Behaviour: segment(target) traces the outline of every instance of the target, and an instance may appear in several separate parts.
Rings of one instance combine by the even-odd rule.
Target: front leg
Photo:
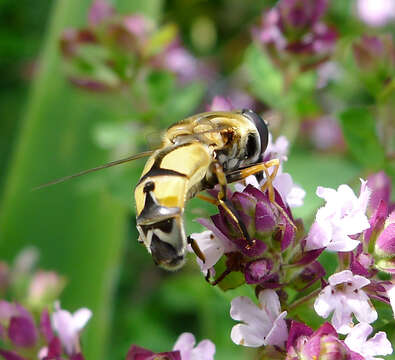
[[[249,248],[255,244],[255,240],[251,239],[246,228],[233,204],[227,199],[227,182],[226,175],[222,166],[218,162],[214,162],[211,166],[212,173],[216,176],[220,189],[218,193],[217,198],[218,204],[222,207],[235,223],[239,231],[243,238],[247,243],[247,248]]]

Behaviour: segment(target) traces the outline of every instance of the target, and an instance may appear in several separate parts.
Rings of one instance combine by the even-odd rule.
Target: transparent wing
[[[60,178],[44,184],[42,184],[32,189],[33,191],[57,184],[80,176],[114,166],[128,162],[130,162],[141,158],[150,156],[155,151],[146,151],[129,157],[117,160],[104,164],[100,166],[85,170],[82,171],[71,175]]]

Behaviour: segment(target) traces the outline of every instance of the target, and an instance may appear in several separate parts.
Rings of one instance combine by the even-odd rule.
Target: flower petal
[[[78,310],[73,314],[73,324],[76,330],[79,331],[83,329],[91,317],[92,315],[92,311],[87,308],[82,308]]]
[[[240,345],[252,347],[259,347],[264,345],[264,337],[256,329],[244,324],[236,324],[232,329],[231,334],[231,338],[234,343]]]
[[[194,347],[196,342],[194,335],[191,333],[189,333],[185,332],[187,333],[182,333],[178,338],[174,346],[173,345],[173,350],[177,350],[180,351],[182,360],[190,360],[190,353]]]
[[[214,360],[215,350],[216,352],[214,343],[209,340],[205,339],[207,340],[202,340],[196,347],[196,348],[192,350],[191,356],[191,360]],[[182,360],[186,360],[183,357]]]
[[[288,330],[285,318],[288,312],[284,311],[275,320],[272,328],[267,335],[265,339],[265,345],[274,345],[283,347],[288,337]]]

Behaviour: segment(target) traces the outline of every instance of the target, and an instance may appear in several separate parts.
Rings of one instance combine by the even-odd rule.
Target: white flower
[[[395,18],[395,4],[394,0],[358,0],[357,5],[357,11],[359,16],[363,21],[369,25],[374,26],[382,26],[391,20]]]
[[[274,178],[273,184],[274,188],[279,192],[282,198],[291,208],[296,207],[302,206],[304,198],[306,194],[305,190],[301,187],[293,182],[292,176],[288,173],[280,173]]]
[[[278,296],[274,290],[268,289],[259,292],[259,306],[255,305],[249,298],[244,296],[238,297],[232,300],[230,314],[232,318],[243,322],[243,324],[237,324],[232,328],[231,337],[232,341],[237,344],[252,347],[259,347],[263,345],[273,345],[284,346],[288,336],[287,326],[285,320],[287,313],[286,311],[280,313],[281,309]]]
[[[225,247],[222,241],[218,237],[214,235],[212,231],[207,230],[200,233],[196,233],[190,234],[191,238],[195,240],[199,248],[206,258],[204,264],[203,261],[197,257],[197,261],[203,273],[207,274],[207,271],[215,265],[224,253]],[[193,252],[192,248],[189,245],[189,251]]]
[[[326,201],[326,205],[317,211],[315,223],[312,226],[306,240],[306,250],[312,250],[325,247],[329,250],[336,251],[351,251],[357,247],[360,242],[351,238],[350,235],[355,235],[369,228],[370,226],[366,214],[366,209],[369,201],[370,191],[366,185],[366,181],[361,179],[361,185],[360,196],[357,198],[351,188],[347,185],[340,185],[337,190],[329,188],[318,187],[316,193],[320,197]]]
[[[367,341],[367,337],[372,333],[373,327],[366,323],[360,323],[353,328],[344,340],[346,345],[353,351],[358,353],[363,356],[364,360],[382,360],[384,359],[375,357],[375,355],[387,355],[391,354],[393,350],[391,344],[387,338],[385,332],[380,332],[376,333],[373,337],[368,340]]]
[[[52,315],[52,325],[55,331],[58,333],[60,341],[65,348],[67,353],[71,355],[79,349],[79,334],[88,322],[92,315],[92,311],[86,308],[82,308],[78,310],[73,314],[66,310],[60,309],[60,303],[59,302],[55,303],[55,309],[56,309]]]
[[[314,308],[319,316],[326,318],[334,311],[331,323],[338,332],[342,334],[348,334],[353,326],[352,317],[352,312],[359,322],[373,323],[377,318],[377,313],[370,302],[368,297],[362,288],[370,283],[370,280],[358,275],[353,275],[350,270],[345,270],[329,277],[329,285],[325,287],[317,298],[314,304]]]
[[[195,348],[196,341],[194,335],[191,333],[184,333],[179,336],[173,348],[173,351],[180,350],[181,360],[213,360],[215,352],[215,345],[209,340],[202,340]]]

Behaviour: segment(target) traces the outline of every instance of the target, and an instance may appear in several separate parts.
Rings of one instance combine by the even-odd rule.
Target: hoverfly
[[[253,245],[244,225],[239,219],[237,212],[226,198],[227,184],[241,180],[252,174],[264,171],[267,178],[266,182],[270,200],[274,203],[274,192],[271,182],[276,175],[279,165],[278,158],[262,163],[262,158],[268,144],[268,130],[266,122],[256,113],[247,108],[240,111],[226,112],[206,112],[189,117],[169,127],[162,137],[161,148],[116,161],[41,185],[39,188],[61,182],[84,174],[144,157],[149,156],[140,179],[135,188],[136,217],[139,241],[144,244],[156,264],[168,270],[177,270],[184,264],[189,242],[197,255],[204,261],[204,257],[194,240],[186,236],[184,228],[183,217],[186,202],[195,196],[221,206],[234,221],[246,242],[246,247]],[[198,193],[203,190],[210,189],[219,184],[219,192],[216,200]],[[268,171],[270,167],[274,169],[270,175]]]

